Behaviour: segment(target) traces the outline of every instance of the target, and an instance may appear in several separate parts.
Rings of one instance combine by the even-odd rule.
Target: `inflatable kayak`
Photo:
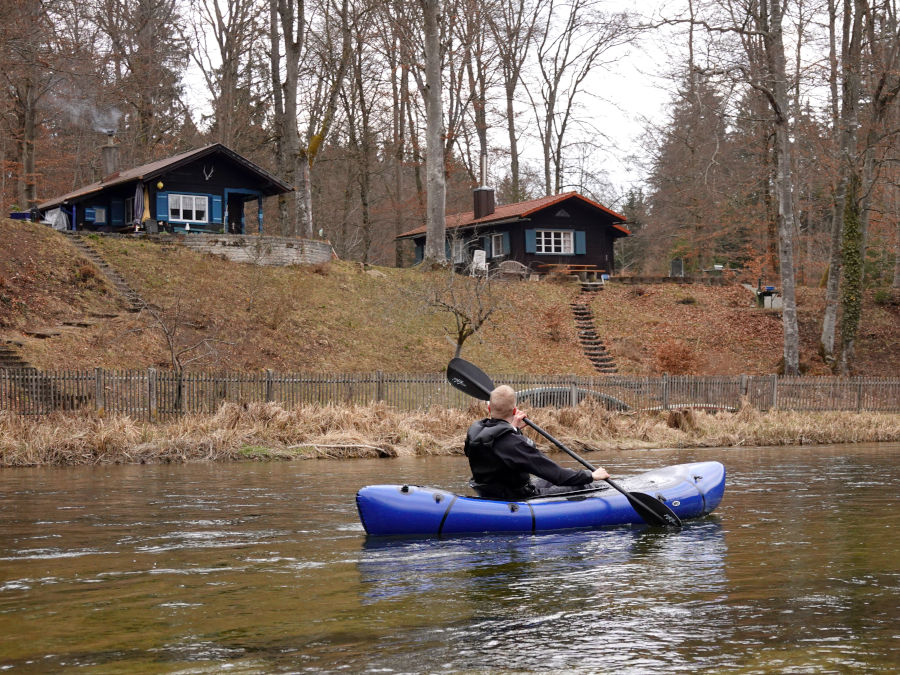
[[[439,536],[493,532],[501,533],[532,532],[637,524],[644,522],[623,494],[609,487],[512,502],[465,496],[435,488],[407,485],[375,485],[364,487],[357,492],[357,507],[366,533],[373,536]],[[726,472],[723,464],[712,461],[676,465],[653,470],[619,482],[626,491],[643,492],[664,501],[682,520],[702,516],[714,510],[723,498]]]

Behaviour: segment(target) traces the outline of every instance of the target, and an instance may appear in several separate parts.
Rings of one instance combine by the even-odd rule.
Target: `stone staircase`
[[[18,348],[22,346],[22,343],[10,340],[2,340],[0,343],[0,368],[12,369],[19,368],[32,368],[31,364],[24,360],[21,355]]]
[[[0,370],[7,371],[4,377],[13,388],[18,391],[18,397],[23,397],[27,401],[26,408],[34,412],[47,412],[58,409],[75,409],[83,402],[84,398],[62,391],[45,375],[24,359],[19,352],[22,343],[12,340],[1,340],[0,345]]]
[[[145,301],[135,290],[131,288],[122,276],[111,266],[107,263],[89,241],[77,232],[66,232],[75,247],[96,266],[101,273],[118,291],[125,304],[126,311],[134,313],[140,312],[146,305]]]
[[[593,294],[602,289],[602,283],[582,282],[582,291],[570,305],[572,310],[581,346],[585,354],[599,373],[609,374],[618,372],[614,360],[595,330],[593,314],[589,304]]]

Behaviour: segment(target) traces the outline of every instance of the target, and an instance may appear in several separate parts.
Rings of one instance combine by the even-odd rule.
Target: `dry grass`
[[[465,410],[439,408],[420,412],[400,412],[383,405],[359,406],[303,406],[288,410],[271,404],[225,404],[212,416],[188,416],[172,422],[152,424],[123,417],[100,418],[94,415],[57,415],[38,421],[0,413],[0,466],[70,465],[87,464],[185,462],[219,460],[387,457],[406,455],[435,455],[460,453],[465,432],[471,421],[483,412],[477,404]],[[586,403],[574,409],[542,410],[536,417],[544,429],[578,451],[585,448],[602,450],[671,447],[713,447],[896,441],[900,436],[900,416],[887,414],[810,413],[776,412],[762,413],[746,406],[737,413],[693,412],[694,423],[686,430],[669,427],[667,413],[637,414],[608,413],[604,408]]]

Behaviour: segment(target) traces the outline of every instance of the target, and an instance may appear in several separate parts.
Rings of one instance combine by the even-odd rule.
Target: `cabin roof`
[[[252,162],[220,143],[215,143],[167,158],[154,161],[137,167],[113,173],[99,181],[46,201],[38,205],[38,209],[44,210],[97,193],[111,187],[135,181],[144,181],[151,180],[167,172],[203,157],[215,154],[222,154],[258,176],[263,185],[262,190],[267,196],[292,191],[292,187]]]
[[[613,217],[614,221],[611,226],[628,236],[631,232],[622,224],[627,220],[624,216],[574,191],[557,194],[521,202],[497,206],[492,214],[475,219],[473,211],[446,215],[446,226],[448,230],[458,228],[473,227],[481,225],[498,224],[504,221],[518,221],[546,208],[571,199],[579,200]],[[412,238],[426,234],[426,226],[421,226],[396,236],[396,238]]]

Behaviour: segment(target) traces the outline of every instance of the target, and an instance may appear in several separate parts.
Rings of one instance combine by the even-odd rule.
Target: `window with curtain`
[[[192,195],[168,194],[169,217],[170,221],[198,223],[208,223],[208,197],[205,195]]]

